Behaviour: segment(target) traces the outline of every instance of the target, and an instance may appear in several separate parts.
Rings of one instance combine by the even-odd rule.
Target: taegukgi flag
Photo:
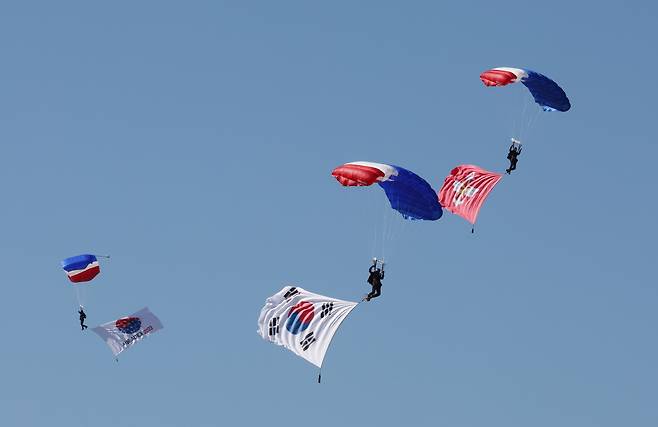
[[[137,342],[146,336],[155,332],[163,328],[161,321],[146,307],[131,315],[103,324],[92,329],[97,334],[104,340],[116,356],[126,349],[132,346]]]
[[[357,303],[332,298],[309,292],[301,288],[292,286],[286,286],[276,294],[268,298],[265,305],[261,310],[258,322],[258,332],[263,339],[284,347],[315,365],[321,367],[327,350],[334,335],[347,315],[353,310]]]
[[[480,209],[486,198],[501,178],[501,174],[490,172],[473,165],[461,165],[454,168],[446,178],[442,187],[439,192],[439,201],[442,206],[454,214],[461,216],[474,225]]]

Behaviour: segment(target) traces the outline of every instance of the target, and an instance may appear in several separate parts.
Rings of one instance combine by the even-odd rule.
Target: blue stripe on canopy
[[[387,181],[379,182],[379,184],[384,190],[388,198],[392,208],[400,212],[406,220],[438,220],[442,215],[442,209],[439,203],[437,194],[425,180],[412,172],[398,166],[394,166],[398,172],[397,176],[391,176]]]
[[[61,263],[62,268],[66,271],[71,271],[83,269],[93,262],[96,262],[97,260],[96,256],[89,254],[80,255],[64,259]]]
[[[527,76],[520,81],[528,88],[537,103],[543,107],[547,111],[558,111],[565,112],[569,110],[571,106],[570,102],[565,92],[559,85],[549,78],[537,72],[525,69]]]

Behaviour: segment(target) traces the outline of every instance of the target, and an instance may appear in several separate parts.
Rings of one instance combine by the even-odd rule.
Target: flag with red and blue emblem
[[[100,272],[100,267],[96,255],[86,254],[75,256],[64,259],[61,263],[62,268],[64,269],[71,282],[75,283],[86,282],[91,280],[97,276]]]
[[[103,339],[110,348],[115,357],[116,356],[145,337],[163,328],[162,321],[146,307],[130,315],[98,326],[92,329],[97,335]]]
[[[321,367],[327,350],[334,335],[342,323],[357,303],[333,298],[309,292],[301,288],[293,286],[286,286],[276,294],[268,298],[265,305],[261,311],[258,322],[258,333],[264,339],[288,349],[316,366]]]

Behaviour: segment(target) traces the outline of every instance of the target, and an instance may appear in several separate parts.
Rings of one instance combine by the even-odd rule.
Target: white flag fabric
[[[258,324],[258,332],[263,339],[284,347],[315,365],[321,367],[327,350],[334,335],[347,315],[353,310],[357,303],[332,298],[309,292],[301,288],[292,286],[286,286],[276,294],[268,298],[260,314]]]
[[[163,328],[161,321],[146,307],[131,315],[103,324],[92,329],[97,334],[104,340],[116,356],[126,349],[132,346],[138,341],[150,334]]]

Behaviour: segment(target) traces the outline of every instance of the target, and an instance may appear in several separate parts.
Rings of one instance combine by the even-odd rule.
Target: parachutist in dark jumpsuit
[[[81,330],[83,330],[87,328],[87,327],[84,323],[85,320],[87,316],[86,315],[84,311],[82,306],[81,305],[79,312],[78,310],[81,327]]]
[[[383,263],[381,269],[377,268],[377,259],[373,260],[373,265],[369,269],[369,276],[367,282],[372,286],[372,290],[365,298],[366,302],[381,295],[381,289],[382,285],[381,281],[384,277]]]
[[[506,170],[507,174],[511,174],[511,170],[512,171],[516,169],[516,165],[518,161],[517,157],[521,154],[522,148],[520,144],[514,140],[510,148],[508,153],[507,158],[510,162],[510,167]]]

